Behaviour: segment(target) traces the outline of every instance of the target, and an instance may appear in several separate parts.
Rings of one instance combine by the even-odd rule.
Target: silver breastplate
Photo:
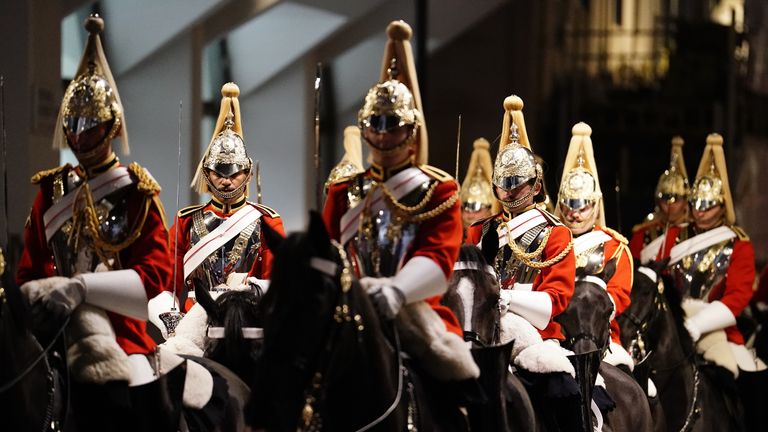
[[[576,256],[576,269],[584,269],[585,275],[595,275],[602,270],[605,257],[605,251],[604,242],[577,255]]]
[[[78,273],[93,272],[102,261],[93,247],[93,239],[85,227],[85,219],[83,210],[83,200],[79,199],[75,204],[73,215],[52,237],[49,244],[53,252],[56,273],[61,276],[70,277]],[[102,240],[114,245],[127,240],[135,221],[130,221],[128,217],[128,202],[130,187],[125,187],[114,192],[94,203],[94,207],[99,223],[98,227]],[[73,191],[83,183],[84,179],[73,170],[66,173],[60,173],[54,180],[54,192],[53,203],[59,202],[64,195]],[[111,253],[105,252],[105,258],[112,269],[121,269],[118,253]]]
[[[725,277],[733,251],[734,239],[729,239],[701,250],[691,255],[686,256],[672,267],[672,274],[676,285],[685,297],[707,300],[711,290],[721,282]]]
[[[355,236],[347,242],[346,247],[356,269],[359,277],[369,276],[374,277],[390,277],[396,274],[415,239],[419,228],[419,224],[406,221],[401,217],[399,211],[384,197],[386,205],[383,210],[375,211],[362,210],[360,217],[359,227]],[[348,202],[349,208],[355,205],[367,205],[364,201],[366,196],[376,184],[375,180],[368,177],[360,177],[348,188]],[[429,180],[413,190],[404,197],[400,199],[400,203],[409,206],[419,203],[424,197],[430,185]]]
[[[502,289],[512,289],[515,283],[530,284],[541,271],[531,267],[514,255],[508,244],[498,250],[493,266],[495,270]],[[531,253],[539,247],[545,235],[548,224],[544,223],[534,227],[518,238],[513,240],[519,248],[521,250],[527,253]],[[540,261],[541,255],[534,257],[531,261]],[[499,235],[496,233],[490,233],[490,235]]]
[[[192,276],[206,282],[211,287],[226,283],[227,277],[232,273],[248,273],[256,260],[262,259],[259,254],[260,238],[260,218],[249,225],[235,237],[226,243],[210,255],[198,268],[193,271]],[[193,225],[190,235],[190,241],[193,246],[227,219],[222,218],[210,211],[198,211],[193,214]]]

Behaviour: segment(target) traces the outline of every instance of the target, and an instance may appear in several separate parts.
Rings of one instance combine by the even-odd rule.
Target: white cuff
[[[268,279],[259,279],[255,277],[248,277],[246,281],[249,285],[253,286],[255,285],[261,288],[263,294],[267,292],[268,289],[270,284],[270,280]]]
[[[179,310],[179,303],[177,298],[168,291],[163,291],[155,297],[149,300],[147,310],[148,308],[148,320],[158,328],[162,333],[163,337],[167,339],[166,330],[165,325],[160,318],[160,314],[171,311],[175,307]]]
[[[146,292],[140,277],[134,269],[91,273],[85,273],[75,276],[82,279],[85,289],[85,302],[109,311],[144,321],[148,320],[148,301]]]
[[[226,281],[226,286],[230,288],[238,288],[246,284],[247,273],[239,273],[233,272],[228,275]]]
[[[720,330],[736,324],[735,317],[726,305],[719,301],[712,301],[701,310],[693,316],[686,320],[686,324],[694,327],[702,335],[716,330]]]
[[[501,290],[501,296],[507,305],[507,309],[523,317],[539,330],[545,329],[550,321],[552,309],[552,304],[551,297],[546,292],[536,291]]]
[[[392,285],[400,290],[403,294],[405,298],[405,303],[408,304],[442,294],[447,290],[447,281],[445,275],[440,267],[432,259],[421,256],[417,256],[410,259],[399,271],[392,279]]]

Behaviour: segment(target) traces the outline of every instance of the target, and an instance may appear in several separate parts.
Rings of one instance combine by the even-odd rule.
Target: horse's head
[[[361,345],[382,342],[365,334],[381,330],[378,321],[370,303],[352,274],[352,269],[343,247],[331,241],[320,215],[312,211],[308,231],[304,233],[294,233],[285,238],[264,227],[265,242],[275,255],[271,276],[271,284],[260,307],[264,314],[264,346],[257,373],[256,387],[259,391],[252,396],[253,415],[252,422],[272,430],[296,429],[296,422],[304,408],[304,412],[324,395],[315,392],[336,390],[326,386],[326,381],[347,372],[337,369],[377,368],[377,359],[367,353]],[[357,361],[345,361],[353,357]]]
[[[663,300],[665,288],[665,284],[661,275],[668,259],[660,262],[656,261],[641,265],[635,265],[634,280],[630,296],[632,302],[617,319],[620,325],[622,342],[629,350],[636,362],[642,361],[650,350],[649,342],[658,340],[659,320],[660,314],[665,307]]]
[[[263,327],[261,311],[258,306],[262,296],[262,289],[229,291],[222,294],[214,300],[208,291],[196,280],[194,280],[196,299],[205,310],[208,316],[207,342],[205,356],[229,368],[248,384],[252,381],[256,362],[260,354],[263,337]]]
[[[557,321],[561,324],[566,337],[564,346],[578,354],[600,349],[607,347],[610,336],[610,318],[614,307],[606,289],[608,281],[612,278],[616,268],[616,259],[610,259],[599,274],[593,275],[586,275],[582,269],[577,270],[574,294],[565,312],[557,317]]]
[[[454,267],[447,291],[444,295],[441,302],[453,310],[465,332],[465,340],[471,341],[476,345],[483,346],[497,344],[499,337],[498,323],[500,318],[498,306],[499,296],[499,286],[496,281],[494,271],[487,263],[480,250],[475,245],[463,245],[460,250],[459,258]]]

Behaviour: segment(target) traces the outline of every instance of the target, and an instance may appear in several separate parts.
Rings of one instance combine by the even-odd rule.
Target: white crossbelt
[[[506,245],[509,237],[516,239],[520,237],[533,228],[539,225],[547,222],[547,220],[538,209],[534,208],[523,213],[508,221],[502,225],[498,232],[499,244],[500,249]],[[481,248],[482,248],[481,244],[476,245]],[[511,235],[507,235],[508,231]]]
[[[355,206],[347,210],[340,220],[340,234],[341,243],[344,244],[357,234],[359,217],[367,202],[369,203],[371,212],[377,212],[385,208],[386,205],[381,188],[377,188],[372,193],[372,195],[361,201]],[[430,177],[420,169],[413,166],[398,173],[383,183],[396,199],[400,199],[421,185],[430,180]]]
[[[727,226],[721,226],[719,227],[697,235],[682,242],[674,246],[670,252],[670,259],[669,266],[673,265],[686,256],[694,254],[699,251],[726,240],[736,237],[736,233]]]
[[[575,255],[579,255],[607,241],[611,240],[611,236],[603,231],[596,229],[573,239],[573,250]]]
[[[664,232],[652,241],[647,244],[641,251],[640,255],[640,259],[641,263],[645,264],[652,261],[656,259],[666,236],[668,232],[664,231]]]
[[[92,195],[93,201],[97,202],[106,196],[135,182],[131,176],[127,167],[120,166],[105,172],[93,179],[87,182]],[[43,218],[46,236],[48,242],[58,230],[72,217],[75,200],[82,186],[82,184],[61,198],[58,202],[54,204],[44,213]]]
[[[224,245],[251,224],[261,217],[262,213],[254,207],[250,206],[246,206],[237,212],[222,223],[218,227],[202,238],[184,255],[184,277],[185,279],[206,259],[215,251]]]

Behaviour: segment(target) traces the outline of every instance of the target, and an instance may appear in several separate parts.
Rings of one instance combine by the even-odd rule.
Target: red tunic
[[[636,225],[632,230],[632,235],[629,241],[629,249],[631,252],[632,257],[639,259],[642,250],[648,243],[651,240],[657,235],[661,235],[664,229],[661,221],[659,218]]]
[[[552,302],[552,313],[549,323],[545,329],[539,331],[543,339],[555,338],[560,340],[564,340],[560,324],[554,321],[556,317],[565,311],[573,295],[575,282],[575,258],[572,249],[563,259],[552,265],[542,269],[533,282],[533,291],[540,291],[548,293]],[[572,240],[572,233],[566,226],[556,225],[551,228],[551,234],[541,256],[542,261],[549,259],[561,253]],[[466,243],[476,245],[481,242],[483,223],[477,223],[468,228],[467,232]],[[494,218],[503,219],[503,214],[498,214]]]
[[[164,222],[164,216],[156,201],[157,195],[151,197],[138,190],[135,183],[129,186],[128,205],[129,220],[134,221],[140,217],[139,213],[143,208],[145,199],[153,199],[139,237],[119,253],[122,269],[132,269],[136,271],[142,282],[148,298],[153,298],[169,285],[171,278],[170,253],[168,247],[168,234]],[[24,248],[16,276],[17,283],[22,284],[28,281],[57,276],[53,258],[53,253],[46,241],[43,215],[52,205],[54,176],[49,176],[42,179],[24,233]],[[118,343],[127,354],[147,354],[153,352],[155,344],[146,331],[146,322],[130,318],[111,312],[107,312],[116,334]]]
[[[184,212],[180,211],[169,233],[169,247],[172,256],[177,228],[180,227],[180,231],[175,260],[175,291],[176,295],[181,297],[184,289],[190,289],[184,280],[184,256],[191,247],[191,231],[193,227],[193,212]],[[270,279],[272,264],[274,256],[266,245],[266,241],[261,240],[255,261],[248,272],[249,277],[253,276],[259,279]],[[262,224],[265,224],[282,235],[285,236],[282,220],[276,213],[267,207],[248,202],[244,205],[250,205],[258,209],[263,214],[260,218]],[[199,210],[212,212],[219,217],[225,219],[237,212],[241,207],[228,213],[223,213],[210,202],[204,206],[200,206]],[[183,307],[186,313],[195,303],[189,298]]]
[[[602,227],[596,226],[595,229],[605,232],[613,238],[604,243],[604,265],[612,258],[617,257],[616,270],[613,276],[607,283],[607,290],[614,302],[616,307],[616,311],[615,316],[617,317],[629,306],[631,301],[630,297],[633,280],[633,263],[628,250],[623,241],[627,241],[623,238],[617,239],[615,231],[611,230],[607,230]],[[620,336],[620,326],[615,318],[610,322],[611,332],[611,339],[616,343],[621,345]]]
[[[725,277],[720,283],[711,289],[708,298],[709,302],[718,300],[727,306],[734,316],[738,317],[753,297],[753,286],[756,274],[755,266],[754,249],[750,240],[745,236],[739,236],[734,242],[732,252]],[[726,334],[729,341],[738,344],[744,344],[744,337],[735,325],[725,329]],[[676,230],[670,229],[667,235],[667,243],[673,245],[679,242],[683,230],[678,226]],[[734,227],[737,233],[742,232],[740,228]]]
[[[436,216],[420,224],[415,238],[404,258],[403,263],[416,256],[422,256],[433,260],[443,271],[447,281],[451,276],[454,264],[458,257],[461,244],[463,224],[461,218],[460,203],[458,199],[452,206]],[[325,223],[331,237],[336,240],[340,240],[340,222],[342,217],[348,209],[348,202],[347,191],[350,181],[343,181],[330,186],[323,213]],[[463,332],[457,319],[450,309],[440,304],[441,295],[425,299],[444,321],[447,330],[463,337]],[[426,211],[433,209],[453,196],[459,190],[456,182],[452,180],[442,181],[438,184],[430,201],[425,207]],[[361,175],[371,175],[369,171]]]

